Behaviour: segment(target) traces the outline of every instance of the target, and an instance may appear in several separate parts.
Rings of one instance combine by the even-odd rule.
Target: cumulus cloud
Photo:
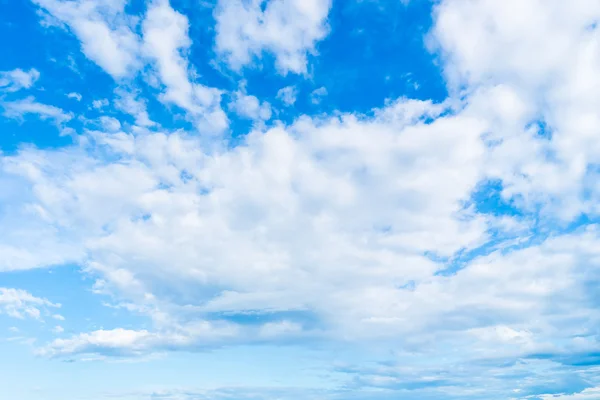
[[[150,5],[143,22],[143,32],[144,50],[147,55],[153,59],[161,81],[166,89],[162,97],[165,102],[173,103],[189,112],[196,120],[202,129],[219,132],[227,128],[228,123],[227,118],[220,105],[221,91],[190,81],[190,68],[188,64],[187,55],[192,42],[188,35],[189,25],[187,17],[173,9],[170,5],[168,0],[153,0]]]
[[[187,17],[173,9],[168,0],[156,0],[149,2],[145,15],[141,18],[126,13],[126,0],[103,0],[96,2],[84,0],[69,1],[63,0],[34,0],[37,4],[57,19],[68,25],[81,42],[83,53],[120,82],[126,82],[125,78],[132,78],[149,62],[155,69],[150,73],[144,72],[145,79],[153,83],[157,79],[164,89],[160,100],[168,104],[174,104],[184,109],[200,130],[208,133],[221,132],[228,127],[227,117],[220,105],[222,91],[193,81],[194,72],[189,65],[187,58],[192,42],[188,35],[189,25]],[[137,125],[148,127],[154,124],[145,112],[145,106],[131,93],[120,97],[122,101],[116,106],[135,116]],[[101,108],[104,104],[97,100],[93,104],[94,108]]]
[[[325,87],[321,87],[316,89],[311,92],[310,99],[312,104],[319,104],[322,100],[322,98],[326,96],[328,93],[327,89]]]
[[[105,130],[109,132],[114,132],[118,131],[121,127],[120,121],[115,118],[106,116],[101,116],[99,120],[100,120],[100,123]]]
[[[447,106],[415,101],[400,101],[380,110],[370,119],[350,115],[322,120],[300,119],[295,125],[254,132],[236,149],[208,154],[196,139],[179,134],[150,133],[94,136],[95,142],[121,161],[113,164],[72,148],[64,161],[80,158],[77,170],[67,168],[56,158],[45,160],[41,153],[24,152],[8,159],[12,171],[31,181],[35,202],[52,226],[61,225],[63,234],[87,255],[86,268],[102,280],[98,287],[138,305],[160,327],[185,326],[183,304],[155,295],[184,289],[197,317],[207,318],[224,312],[270,314],[283,325],[264,325],[263,335],[313,333],[329,325],[326,335],[356,338],[404,331],[405,321],[397,305],[404,294],[398,288],[411,282],[424,283],[442,266],[430,260],[427,251],[447,258],[461,249],[477,248],[487,237],[487,220],[463,206],[482,177],[477,166],[482,164],[485,147],[479,136],[489,127],[468,109],[426,123],[418,121],[449,111]],[[293,312],[294,318],[277,319],[280,312]],[[305,325],[305,318],[321,321],[316,326]]]
[[[277,92],[277,98],[283,102],[286,106],[290,106],[294,104],[296,101],[297,95],[297,91],[295,87],[293,86],[288,86],[281,89]]]
[[[64,332],[64,328],[62,326],[58,325],[56,326],[52,329],[53,334],[54,333],[59,334]]]
[[[135,122],[138,126],[145,127],[150,127],[156,125],[156,123],[150,119],[145,100],[141,99],[136,92],[121,88],[115,90],[116,99],[115,97],[115,104],[116,108],[134,117]]]
[[[140,67],[139,52],[140,45],[138,36],[134,31],[135,20],[125,13],[126,0],[101,0],[97,1],[77,0],[73,1],[57,0],[32,0],[36,4],[44,9],[56,19],[69,26],[69,27],[81,42],[82,50],[86,55],[114,78],[123,78],[130,75]]]
[[[584,199],[583,192],[597,189],[581,185],[596,179],[596,171],[585,167],[599,157],[599,147],[594,139],[600,122],[595,111],[599,105],[600,77],[597,72],[600,66],[598,32],[594,24],[600,16],[600,6],[593,1],[581,0],[568,5],[560,1],[511,1],[499,3],[494,1],[468,2],[444,0],[435,7],[435,24],[432,34],[433,42],[446,61],[444,69],[453,88],[468,86],[470,92],[486,87],[495,87],[496,98],[492,100],[507,116],[511,116],[512,125],[507,125],[490,136],[490,140],[498,143],[492,154],[490,166],[505,185],[505,197],[518,196],[532,210],[539,208],[568,220],[582,213],[597,213],[597,207]],[[528,121],[529,131],[523,128]]]
[[[295,338],[312,338],[394,349],[387,361],[371,366],[340,366],[338,372],[349,375],[357,390],[398,393],[420,390],[431,398],[498,398],[538,396],[534,378],[559,380],[587,372],[584,367],[598,362],[598,300],[600,227],[578,217],[598,218],[598,179],[599,33],[594,23],[600,11],[593,1],[472,1],[442,0],[435,5],[430,44],[441,56],[452,96],[441,104],[398,98],[364,116],[346,112],[324,117],[299,116],[292,124],[258,125],[235,146],[207,148],[203,139],[183,131],[132,129],[105,121],[104,132],[84,133],[86,140],[59,150],[22,149],[12,155],[2,155],[0,178],[19,188],[0,197],[16,214],[0,210],[6,235],[0,249],[2,270],[37,268],[63,262],[78,262],[95,280],[93,292],[112,296],[121,308],[150,317],[153,326],[146,329],[101,329],[50,342],[38,352],[51,358],[90,354],[136,356],[164,350],[180,350]],[[240,68],[264,52],[272,52],[281,71],[306,72],[306,56],[323,36],[328,3],[273,1],[266,3],[232,1],[219,4],[216,48],[234,68]],[[143,53],[152,58],[165,102],[175,104],[194,116],[218,114],[219,94],[194,82],[185,53],[189,51],[188,20],[162,0],[151,3],[143,23]],[[497,201],[517,211],[500,215],[483,211],[476,195],[492,184],[499,188]],[[250,118],[260,117],[261,101],[240,87],[231,109]],[[136,93],[122,92],[119,108],[135,116],[138,125],[149,125],[145,106]],[[570,398],[593,398],[596,389],[588,389]],[[306,38],[301,46],[287,45],[297,34]],[[472,389],[475,376],[486,393]],[[557,46],[546,53],[548,38]],[[253,322],[239,322],[250,314]]]
[[[303,74],[307,72],[307,56],[316,52],[316,44],[328,34],[327,16],[332,2],[328,0],[270,0],[266,2],[259,0],[246,1],[236,0],[220,0],[215,11],[217,37],[215,44],[216,50],[232,68],[237,70],[251,63],[254,58],[261,58],[263,52],[271,54],[275,57],[276,66],[281,73],[285,74],[289,72]]]
[[[79,102],[80,101],[82,100],[82,95],[79,93],[75,92],[71,92],[67,94],[68,99],[69,98],[74,99]]]
[[[257,120],[261,120],[265,121],[270,119],[272,115],[271,106],[268,102],[265,101],[261,102],[257,97],[246,93],[245,84],[242,84],[239,90],[233,93],[232,100],[229,106],[231,110],[235,112],[241,117],[257,121]]]
[[[40,73],[36,69],[32,68],[28,71],[24,71],[21,69],[17,69],[10,71],[0,71],[0,91],[11,92],[16,92],[22,89],[26,89],[31,88],[40,77]]]
[[[60,307],[60,304],[55,304],[45,299],[36,297],[26,291],[18,289],[0,287],[0,314],[5,314],[11,317],[21,319],[29,318],[41,320],[43,313],[47,313],[49,308],[56,308]]]
[[[95,109],[101,109],[108,106],[109,104],[109,103],[108,99],[100,99],[92,101],[92,107]]]

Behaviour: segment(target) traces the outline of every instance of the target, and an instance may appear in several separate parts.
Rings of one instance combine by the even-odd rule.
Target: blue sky
[[[600,399],[600,246],[599,207],[600,7],[596,1],[529,0],[331,0],[0,0],[0,194],[0,387],[7,398],[29,400],[158,400],[321,399],[325,400],[442,399]]]

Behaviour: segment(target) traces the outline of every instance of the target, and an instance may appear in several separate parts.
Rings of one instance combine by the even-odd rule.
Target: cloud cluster
[[[0,287],[0,314],[5,314],[11,317],[20,319],[31,318],[41,320],[43,312],[47,314],[50,308],[59,308],[61,304],[55,304],[45,299],[36,297],[26,291],[18,289]]]
[[[216,30],[215,48],[231,67],[238,70],[252,62],[256,58],[261,58],[263,53],[274,55],[277,68],[284,74],[290,72],[298,74],[307,74],[307,55],[316,53],[316,44],[328,34],[327,18],[331,4],[331,0],[253,0],[249,1],[235,0],[220,0],[215,12]]]
[[[81,42],[82,50],[88,58],[92,60],[119,82],[125,85],[133,80],[140,73],[151,83],[158,79],[159,85],[164,91],[159,99],[168,104],[174,104],[187,112],[200,131],[221,132],[228,127],[228,120],[220,105],[221,91],[193,81],[191,68],[188,64],[187,55],[192,42],[188,34],[188,18],[173,9],[168,0],[156,0],[150,1],[140,24],[140,18],[126,13],[126,0],[105,0],[99,1],[77,0],[73,1],[57,0],[35,0],[34,2],[69,27]],[[152,121],[139,110],[139,102],[133,101],[135,96],[121,96],[123,108],[131,111],[142,126],[150,126]],[[143,70],[146,64],[152,65],[151,73]]]
[[[445,70],[452,87],[466,87],[470,93],[484,87],[501,87],[497,105],[512,117],[512,123],[487,138],[498,145],[494,148],[491,168],[504,185],[505,196],[519,196],[527,210],[540,209],[544,212],[569,220],[583,213],[597,214],[596,197],[596,169],[588,167],[594,164],[600,155],[596,139],[599,123],[597,109],[600,104],[598,93],[600,86],[600,43],[596,22],[600,16],[600,7],[596,2],[583,0],[567,4],[561,1],[499,2],[489,0],[477,2],[445,0],[435,7],[435,23],[431,37],[445,60]]]
[[[174,104],[185,111],[198,130],[208,134],[221,133],[229,127],[229,119],[221,107],[222,90],[196,82],[193,66],[189,65],[188,56],[192,42],[189,36],[189,22],[187,17],[174,9],[168,0],[153,0],[148,3],[142,18],[128,14],[126,10],[127,0],[104,0],[95,2],[86,0],[33,0],[37,5],[55,20],[66,26],[79,38],[84,54],[122,84],[130,82],[140,73],[150,85],[162,89],[159,99],[167,105]],[[331,5],[329,1],[270,1],[263,7],[262,1],[244,2],[220,2],[215,11],[217,26],[216,49],[235,70],[250,63],[255,56],[260,56],[264,50],[275,55],[277,68],[283,72],[307,73],[307,54],[315,52],[315,44],[328,34],[326,19]],[[266,120],[270,118],[270,109],[264,107],[257,111],[249,110],[253,96],[241,97],[238,92],[234,110],[246,118]],[[144,126],[151,126],[151,119],[135,111],[137,122]],[[133,109],[133,103],[128,100],[126,109]],[[149,72],[145,65],[152,66]]]
[[[168,350],[190,350],[267,341],[274,343],[319,340],[393,349],[390,360],[372,367],[340,366],[338,372],[352,377],[353,388],[398,397],[398,393],[421,392],[420,398],[507,398],[506,393],[523,398],[545,392],[531,383],[551,376],[555,393],[566,392],[561,384],[575,376],[589,386],[598,386],[584,367],[574,373],[572,367],[598,364],[599,342],[600,227],[592,222],[598,217],[599,181],[600,34],[596,26],[600,8],[593,0],[477,1],[442,0],[434,6],[434,25],[428,39],[431,48],[441,56],[451,95],[442,103],[399,98],[365,115],[338,112],[333,116],[300,116],[292,123],[255,124],[253,130],[229,147],[183,131],[171,132],[154,124],[136,90],[117,89],[116,107],[134,116],[137,126],[131,128],[105,116],[100,131],[83,131],[76,145],[52,150],[28,148],[0,157],[1,221],[8,235],[0,243],[0,271],[39,268],[68,263],[80,264],[94,280],[93,292],[111,297],[114,306],[149,317],[153,324],[147,329],[101,329],[53,341],[37,351],[46,356],[100,355],[137,356]],[[151,1],[139,27],[124,15],[123,1],[105,0],[101,2],[36,0],[75,31],[87,55],[116,78],[126,76],[148,58],[165,103],[177,105],[207,131],[225,129],[228,120],[220,107],[221,91],[195,82],[186,54],[190,51],[189,20],[163,0]],[[326,35],[330,2],[274,0],[267,2],[223,1],[216,7],[216,49],[235,70],[266,53],[272,53],[281,72],[307,73],[307,56]],[[272,118],[270,104],[248,94],[242,84],[233,94],[230,110],[253,121]],[[32,112],[58,119],[63,111],[28,100],[4,105],[9,116]],[[292,86],[277,93],[283,104],[293,105],[296,94]],[[134,49],[113,66],[106,54],[129,50]],[[104,33],[105,48],[91,42],[93,30]],[[566,398],[594,398],[596,388]],[[310,99],[317,104],[327,92],[322,87]],[[472,389],[475,380],[487,393]],[[490,212],[487,201],[501,206]]]
[[[72,1],[54,0],[33,0],[33,2],[42,7],[56,19],[67,25],[81,41],[82,50],[88,58],[94,61],[108,73],[118,79],[126,77],[133,73],[140,67],[139,52],[139,38],[135,31],[135,20],[125,14],[126,0],[101,0],[97,1],[81,0]]]
[[[286,86],[278,91],[277,94],[277,98],[283,102],[285,106],[292,106],[296,102],[297,94],[297,89],[293,86]]]
[[[137,310],[152,317],[159,331],[185,327],[190,321],[207,319],[219,322],[251,312],[259,315],[258,324],[263,327],[268,323],[293,323],[292,335],[297,335],[297,325],[305,335],[350,338],[393,336],[406,331],[409,320],[414,329],[424,328],[444,310],[434,307],[428,315],[418,299],[437,296],[452,298],[461,290],[433,274],[444,266],[428,256],[449,257],[461,250],[474,249],[488,241],[490,228],[512,236],[515,228],[505,229],[495,217],[475,214],[466,204],[483,177],[485,146],[480,137],[489,127],[485,120],[472,112],[471,106],[454,111],[448,106],[415,101],[400,101],[378,111],[373,118],[359,118],[350,114],[324,120],[303,118],[288,127],[281,126],[253,132],[236,149],[207,153],[198,139],[177,133],[93,133],[85,146],[51,152],[30,149],[4,159],[5,170],[19,175],[31,185],[31,208],[59,233],[52,240],[76,246],[71,262],[83,263],[99,279],[95,289],[136,305]],[[425,294],[407,288],[414,286],[427,291],[440,285],[451,292]],[[457,303],[455,313],[469,305]],[[103,149],[101,158],[93,149]],[[16,248],[24,253],[35,249]]]
[[[16,92],[22,89],[27,89],[32,87],[39,78],[40,74],[36,69],[32,68],[28,71],[24,71],[20,69],[16,69],[11,71],[0,71],[0,91],[9,92]]]
[[[205,130],[221,132],[228,126],[228,120],[220,105],[221,90],[190,82],[190,68],[184,54],[188,52],[191,45],[191,41],[188,34],[188,18],[175,11],[170,5],[168,0],[155,0],[150,4],[142,25],[144,45],[143,50],[154,62],[161,81],[166,89],[162,97],[164,101],[173,103],[186,110],[197,119]]]
[[[245,83],[243,82],[238,90],[233,93],[233,98],[228,107],[235,112],[240,117],[257,121],[265,121],[270,119],[272,115],[271,105],[265,101],[261,102],[256,96],[248,95],[246,91]]]

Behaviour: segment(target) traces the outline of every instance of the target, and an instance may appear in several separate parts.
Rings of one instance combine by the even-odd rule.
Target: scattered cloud
[[[0,71],[0,91],[9,92],[16,92],[22,89],[26,89],[31,88],[40,77],[40,73],[36,69],[32,68],[28,71],[24,71],[21,69],[17,69],[10,71]]]
[[[104,0],[93,2],[82,0],[69,1],[61,0],[33,0],[34,3],[41,7],[55,19],[67,25],[81,42],[82,50],[88,58],[92,60],[108,73],[117,79],[129,76],[140,67],[139,53],[140,45],[139,38],[134,31],[135,20],[125,13],[125,1],[119,0]],[[47,18],[42,20],[48,22]]]
[[[558,395],[554,394],[550,395],[543,395],[539,397],[543,400],[591,400],[596,399],[600,397],[600,388],[589,388],[578,393]]]
[[[281,89],[277,92],[277,99],[281,100],[286,106],[291,106],[296,102],[297,94],[297,89],[293,86],[288,86]]]
[[[215,11],[216,25],[216,50],[231,68],[238,70],[252,63],[255,58],[261,58],[263,52],[274,55],[277,69],[284,74],[290,72],[298,74],[307,74],[308,54],[316,54],[316,44],[327,36],[329,30],[327,18],[331,4],[331,0],[270,0],[266,2],[258,0],[247,1],[237,0],[220,0]]]
[[[235,92],[233,94],[231,102],[228,107],[241,117],[257,121],[258,120],[266,121],[270,119],[272,115],[271,107],[269,103],[265,101],[261,102],[256,96],[246,94],[245,84],[241,84],[239,89]]]
[[[97,324],[37,346],[37,354],[50,358],[87,359],[142,357],[170,351],[196,351],[251,344],[324,344],[320,349],[352,347],[350,359],[327,370],[345,382],[332,391],[290,390],[266,398],[542,399],[588,399],[597,398],[599,300],[596,291],[600,279],[599,172],[600,42],[596,26],[600,7],[591,0],[476,1],[442,0],[433,4],[433,25],[427,37],[429,49],[439,57],[450,96],[440,103],[403,98],[380,100],[383,105],[364,114],[336,111],[329,115],[294,115],[293,122],[254,123],[231,144],[224,135],[230,124],[220,102],[226,98],[228,111],[257,122],[272,119],[271,103],[248,93],[244,79],[233,83],[230,93],[202,81],[194,67],[190,19],[166,0],[152,0],[139,16],[127,15],[123,0],[34,0],[80,39],[83,52],[117,80],[113,101],[93,100],[94,119],[85,119],[95,130],[74,131],[78,140],[60,148],[21,147],[10,154],[0,153],[0,222],[4,234],[0,242],[0,271],[20,271],[66,264],[81,265],[95,295],[105,296],[112,310],[144,317],[144,324],[105,328]],[[308,60],[328,33],[329,1],[219,1],[215,9],[217,55],[236,72],[271,56],[280,74],[308,74]],[[19,318],[65,320],[50,310],[60,306],[21,290],[0,288],[0,313]],[[28,98],[1,102],[6,118],[22,118],[30,113],[62,125],[74,117],[66,110]],[[34,69],[0,73],[0,89],[8,93],[32,87],[40,74]],[[184,116],[195,128],[172,131],[163,127],[151,96],[155,96],[175,118]],[[295,104],[298,89],[292,84],[277,91],[276,98],[287,107]],[[215,390],[206,398],[261,398],[268,390],[244,394]],[[149,398],[197,398],[197,392],[164,391],[147,394]],[[327,97],[335,109],[335,96],[321,86],[307,97],[315,105]],[[370,361],[361,360],[361,351],[369,352]],[[61,325],[47,331],[65,334]]]
[[[180,303],[169,301],[182,286],[199,297],[187,300],[204,319],[219,313],[256,312],[260,315],[288,311],[299,315],[266,321],[283,325],[264,325],[263,334],[313,335],[324,326],[330,327],[318,335],[358,338],[400,334],[407,324],[398,315],[415,318],[409,309],[398,309],[406,293],[396,288],[411,282],[424,285],[441,266],[424,255],[431,251],[445,258],[462,249],[475,248],[487,239],[487,219],[462,208],[479,181],[485,146],[478,138],[488,127],[468,109],[425,124],[418,121],[427,116],[438,117],[447,106],[415,101],[400,101],[378,111],[376,117],[359,119],[350,114],[324,120],[301,119],[292,126],[272,128],[250,134],[240,148],[207,154],[195,138],[176,133],[128,134],[116,137],[109,133],[92,138],[107,150],[110,163],[73,147],[63,161],[77,164],[79,168],[66,168],[58,159],[24,151],[10,158],[11,171],[29,180],[33,188],[34,202],[44,213],[47,224],[63,226],[57,241],[69,240],[87,254],[86,269],[103,281],[99,287],[131,302],[156,322],[157,332],[148,331],[149,344],[175,326],[187,326]],[[413,178],[389,184],[399,172]],[[62,201],[35,194],[50,191]],[[222,289],[205,293],[204,289],[218,284]],[[378,185],[366,176],[379,176]],[[461,131],[462,135],[449,135],[447,131]],[[307,325],[305,318],[318,322]],[[421,318],[439,318],[433,314]]]
[[[103,116],[101,116],[99,120],[101,125],[106,131],[111,132],[115,132],[120,130],[121,126],[120,121],[113,117]]]
[[[28,114],[33,114],[42,119],[48,119],[53,120],[56,124],[61,124],[70,120],[73,118],[72,113],[68,113],[60,108],[53,106],[37,102],[33,96],[30,96],[22,100],[8,101],[1,102],[0,104],[4,109],[4,116],[10,118],[16,118],[21,119]]]
[[[155,125],[156,123],[150,119],[147,109],[145,101],[139,98],[137,93],[123,89],[116,89],[115,92],[116,96],[115,103],[116,108],[134,117],[136,124],[142,127],[150,127]]]
[[[500,141],[490,155],[490,166],[503,183],[505,197],[519,196],[529,211],[541,208],[547,213],[559,214],[565,222],[582,213],[597,213],[597,206],[584,200],[582,183],[595,179],[596,171],[585,167],[600,155],[600,149],[592,139],[600,122],[595,111],[599,105],[600,76],[596,72],[600,66],[600,60],[596,55],[600,47],[597,29],[588,29],[600,16],[600,5],[594,2],[582,0],[573,8],[560,1],[540,1],[522,2],[517,0],[499,3],[493,1],[471,2],[445,0],[436,5],[434,15],[435,23],[432,33],[432,47],[437,48],[445,60],[444,69],[453,91],[466,84],[471,92],[493,87],[496,97],[493,104],[501,109],[510,122],[489,137],[490,141]],[[551,140],[544,140],[544,136],[551,133]],[[528,123],[530,127],[529,132],[522,127]],[[553,43],[550,49],[543,44]]]
[[[92,103],[92,107],[95,109],[101,109],[108,106],[109,104],[109,103],[108,99],[100,99],[96,100],[93,100]]]
[[[60,304],[55,304],[45,299],[39,298],[34,296],[28,292],[20,289],[4,288],[0,288],[0,314],[5,314],[11,317],[21,319],[30,318],[40,320],[44,313],[48,313],[48,309],[60,307]]]
[[[319,105],[322,100],[328,93],[327,89],[325,87],[321,87],[312,91],[310,97],[311,103],[317,105],[318,103]]]
[[[59,334],[64,332],[64,328],[62,326],[58,325],[56,326],[52,329],[53,333]]]
[[[80,101],[82,100],[82,95],[76,92],[70,92],[72,93],[68,93],[67,96],[69,98],[74,99],[79,102]]]
[[[144,51],[153,61],[161,81],[166,89],[162,96],[162,100],[168,103],[173,103],[190,113],[198,124],[200,129],[212,132],[220,132],[227,128],[228,122],[226,115],[220,105],[221,91],[198,83],[191,82],[188,60],[185,56],[189,50],[192,42],[188,35],[189,25],[187,17],[173,9],[167,0],[158,0],[151,2],[143,23],[143,31]]]

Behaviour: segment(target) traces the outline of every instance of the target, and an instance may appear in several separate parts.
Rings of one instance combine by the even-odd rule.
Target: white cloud
[[[43,266],[59,266],[71,262],[79,262],[83,260],[84,255],[78,243],[70,243],[68,239],[56,239],[56,229],[50,227],[42,221],[31,221],[32,213],[37,214],[36,219],[43,215],[44,210],[33,207],[15,215],[0,215],[0,220],[7,224],[13,224],[12,238],[3,240],[0,244],[0,253],[4,256],[0,260],[0,272],[26,270]],[[28,220],[21,227],[17,226],[20,217]]]
[[[177,134],[147,133],[119,136],[94,136],[94,140],[121,161],[109,165],[74,148],[63,161],[81,157],[78,168],[66,168],[59,159],[43,161],[42,153],[24,153],[9,158],[12,171],[30,178],[37,206],[43,211],[52,227],[59,223],[70,243],[77,244],[88,257],[87,269],[102,279],[101,290],[115,293],[147,311],[158,326],[181,326],[179,305],[155,294],[168,292],[182,286],[197,294],[191,302],[201,316],[217,312],[274,312],[286,310],[312,314],[333,328],[330,335],[353,331],[352,337],[378,335],[382,324],[369,321],[397,317],[395,286],[426,280],[440,267],[422,254],[428,250],[447,257],[464,247],[471,248],[486,240],[486,218],[474,216],[462,206],[481,178],[478,166],[483,161],[484,145],[479,139],[487,125],[468,112],[443,117],[428,125],[416,122],[424,115],[438,115],[447,108],[425,102],[407,101],[392,104],[369,120],[350,115],[324,120],[302,119],[290,127],[279,127],[249,135],[245,146],[209,155],[203,151],[198,140]],[[296,335],[303,323],[293,320],[263,328],[266,336],[278,331]],[[403,325],[383,323],[390,335]],[[364,307],[376,301],[381,303],[376,308]],[[209,290],[218,283],[220,291]]]
[[[4,116],[11,118],[22,118],[28,114],[34,114],[43,119],[49,119],[55,121],[58,125],[71,120],[73,117],[72,113],[68,113],[57,107],[37,102],[33,96],[20,100],[0,102],[0,104],[4,109]]]
[[[236,338],[238,334],[238,327],[232,324],[224,323],[217,324],[205,322],[197,322],[170,332],[158,333],[149,332],[145,330],[129,330],[120,328],[111,330],[99,330],[88,333],[83,333],[67,339],[56,339],[47,346],[37,350],[37,354],[49,357],[59,357],[63,355],[84,354],[98,354],[131,356],[140,355],[159,350],[184,348],[194,346],[202,347],[218,345],[225,338]]]
[[[600,388],[589,388],[577,393],[572,394],[554,395],[543,395],[539,397],[543,400],[594,400],[600,398]]]
[[[328,93],[327,89],[325,87],[321,87],[316,89],[311,92],[310,99],[312,104],[319,104],[322,100],[322,98],[326,96]]]
[[[20,91],[18,90],[31,88],[40,77],[40,73],[36,69],[32,68],[28,71],[24,71],[20,69],[16,69],[11,71],[0,71],[0,91],[13,92]]]
[[[125,90],[126,89],[118,89],[114,91],[117,96],[115,100],[115,106],[122,111],[134,117],[136,124],[142,127],[150,127],[156,125],[156,123],[150,119],[147,109],[145,101],[138,98],[137,93]]]
[[[56,326],[52,329],[53,334],[54,333],[59,334],[64,332],[64,328],[62,326],[58,325]]]
[[[140,67],[139,52],[140,45],[139,38],[133,31],[135,20],[124,13],[126,0],[100,0],[96,1],[78,0],[73,1],[57,0],[32,0],[38,5],[43,8],[55,18],[68,25],[81,42],[83,52],[114,78],[123,78],[130,75]]]
[[[295,87],[293,86],[288,86],[281,89],[277,92],[277,98],[283,102],[286,106],[290,106],[294,104],[296,101],[297,95],[297,91]]]
[[[101,109],[109,105],[109,103],[108,99],[100,99],[92,101],[92,107],[95,109]]]
[[[367,345],[375,342],[394,350],[392,362],[355,380],[366,388],[395,388],[407,382],[424,385],[433,376],[452,382],[472,382],[473,376],[484,376],[485,388],[506,399],[506,382],[499,383],[501,374],[542,375],[599,351],[595,336],[600,316],[594,290],[600,280],[599,227],[593,224],[566,234],[558,223],[575,221],[581,211],[597,217],[600,191],[597,183],[599,86],[598,31],[588,25],[599,10],[591,1],[508,2],[443,0],[437,3],[431,40],[441,53],[453,96],[442,104],[400,99],[366,115],[343,114],[321,118],[300,117],[291,125],[278,124],[269,129],[259,125],[234,148],[206,148],[201,138],[181,132],[122,128],[124,132],[96,132],[77,145],[59,150],[23,149],[11,156],[2,156],[0,178],[19,188],[0,197],[16,214],[1,213],[5,236],[0,247],[0,271],[41,267],[64,262],[80,262],[96,280],[94,292],[113,295],[123,309],[149,316],[154,324],[147,330],[98,330],[55,341],[40,349],[40,354],[57,357],[75,354],[136,355],[171,349],[190,349],[280,338],[316,337]],[[188,21],[165,2],[153,2],[144,23],[145,51],[153,55],[166,100],[194,113],[201,113],[185,52],[189,50]],[[503,200],[511,200],[525,216],[479,214],[472,193],[493,180],[501,181]],[[252,28],[254,13],[270,15],[291,2],[266,3],[266,11],[236,2],[222,4],[216,14],[220,24],[229,23],[228,13],[238,9],[235,24]],[[277,52],[264,45],[250,46],[256,36],[249,36],[230,54],[248,58],[264,50]],[[147,118],[144,106],[131,93],[120,107],[141,120]],[[241,111],[256,117],[261,101],[240,90]],[[226,321],[250,313],[257,317],[252,329]],[[544,137],[531,123],[542,118],[553,134]],[[550,36],[564,56],[543,52]],[[515,394],[532,383],[524,379],[510,385]]]
[[[121,129],[121,125],[119,121],[115,118],[106,116],[101,116],[99,119],[102,126],[106,131],[111,132],[115,132]]]
[[[245,83],[242,83],[237,91],[233,93],[233,97],[231,102],[229,105],[230,109],[237,113],[241,117],[254,120],[261,120],[265,121],[270,119],[272,115],[271,107],[269,103],[265,101],[261,102],[257,97],[246,93]]]
[[[150,5],[143,21],[144,52],[153,59],[160,78],[166,90],[161,99],[168,103],[173,103],[184,109],[192,115],[203,130],[220,132],[227,128],[228,124],[227,118],[220,105],[221,91],[190,81],[190,68],[186,57],[192,42],[188,35],[189,25],[187,17],[174,10],[170,5],[168,0],[153,0]]]
[[[55,304],[45,299],[38,298],[23,290],[10,288],[4,288],[0,287],[0,314],[5,314],[11,317],[20,319],[31,318],[41,320],[42,314],[50,308],[60,307],[60,304]]]
[[[82,100],[82,95],[76,92],[72,92],[67,94],[67,97],[70,98],[74,99],[79,102],[80,101]]]
[[[600,6],[594,0],[577,0],[569,6],[560,0],[536,0],[525,2],[514,0],[499,3],[492,0],[485,0],[477,2],[466,2],[454,0],[443,0],[435,9],[435,23],[433,34],[446,59],[445,69],[452,79],[466,80],[471,85],[479,84],[486,81],[494,83],[507,83],[515,80],[529,88],[538,86],[559,77],[565,73],[565,68],[575,67],[578,61],[583,61],[581,52],[587,47],[594,46],[594,38],[597,34],[590,26],[595,22],[600,14]],[[552,48],[536,46],[546,41],[553,43]],[[553,82],[555,86],[561,86],[563,82]],[[567,55],[574,56],[571,60]]]
[[[69,1],[63,0],[33,0],[40,6],[69,26],[81,42],[83,52],[107,72],[122,82],[124,78],[131,78],[149,61],[156,68],[156,76],[151,73],[144,74],[147,82],[154,86],[157,77],[165,88],[159,99],[165,103],[177,105],[186,111],[199,130],[209,133],[221,132],[228,127],[227,117],[220,105],[222,91],[192,81],[193,72],[188,64],[187,55],[192,42],[188,35],[189,24],[187,17],[174,10],[170,5],[168,0],[155,0],[151,1],[141,24],[142,36],[136,33],[139,23],[139,17],[125,14],[126,0],[103,0],[96,2],[84,0]],[[135,94],[121,95],[120,103],[115,105],[136,117],[136,124],[147,127],[154,124],[147,115],[144,104],[135,98]],[[93,104],[94,108],[100,108],[104,105],[97,99]]]
[[[579,0],[568,4],[559,0],[522,2],[517,0],[498,2],[491,0],[472,2],[445,0],[436,5],[435,24],[431,39],[432,46],[440,51],[446,62],[444,68],[453,89],[466,86],[468,92],[485,92],[495,87],[491,101],[503,111],[510,123],[498,128],[489,138],[499,143],[491,154],[490,168],[504,184],[506,197],[519,197],[529,210],[542,208],[543,212],[558,215],[566,221],[582,212],[597,213],[598,209],[594,202],[585,201],[583,193],[590,191],[597,193],[595,185],[596,173],[586,167],[600,156],[600,148],[594,138],[599,134],[600,121],[596,111],[600,105],[600,56],[600,43],[598,29],[593,27],[600,16],[600,5],[592,0]],[[527,130],[525,124],[541,119],[546,125],[543,138],[536,126]]]
[[[244,1],[240,0],[220,0],[215,13],[217,23],[216,49],[231,67],[237,70],[253,61],[254,57],[260,58],[263,52],[274,54],[276,61],[276,66],[281,73],[285,74],[289,72],[303,74],[307,72],[307,55],[316,53],[316,44],[328,34],[327,16],[332,2],[328,0],[270,0],[266,2],[259,0]]]

